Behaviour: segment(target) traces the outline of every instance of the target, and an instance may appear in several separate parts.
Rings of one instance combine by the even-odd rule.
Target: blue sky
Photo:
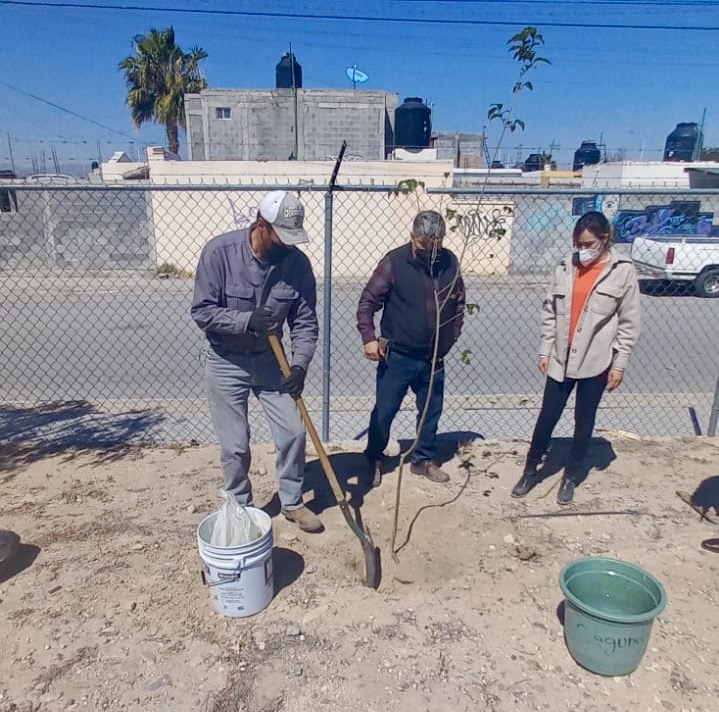
[[[123,80],[116,63],[131,52],[132,37],[153,27],[174,26],[178,43],[186,50],[199,44],[210,56],[202,65],[211,88],[273,88],[275,65],[290,43],[303,67],[304,87],[351,87],[344,68],[355,64],[370,76],[365,87],[425,98],[432,104],[435,130],[482,131],[489,104],[509,101],[518,68],[506,52],[507,38],[527,24],[536,25],[546,38],[542,54],[552,61],[532,75],[535,91],[521,95],[516,115],[525,121],[527,130],[508,136],[502,150],[508,162],[552,145],[561,168],[567,165],[582,139],[604,139],[610,156],[624,148],[627,158],[660,159],[666,136],[679,121],[700,121],[706,108],[705,145],[719,145],[719,3],[708,0],[531,0],[454,0],[443,2],[412,0],[202,0],[76,0],[93,8],[52,7],[53,0],[15,4],[0,1],[0,168],[10,167],[6,132],[10,132],[16,164],[28,164],[33,153],[39,161],[44,150],[49,171],[52,146],[64,170],[87,165],[100,151],[105,158],[115,149],[134,151],[141,143],[163,143],[164,132],[153,124],[135,131],[126,106]],[[177,13],[172,7],[188,10],[293,13],[299,18]],[[4,86],[3,82],[115,130],[107,130]],[[110,4],[157,9],[161,11],[107,9]],[[490,144],[496,141],[497,131],[490,127]],[[312,15],[336,16],[341,19],[315,19]],[[350,15],[381,20],[352,20]],[[477,24],[446,24],[450,20]],[[553,26],[571,22],[575,27]]]

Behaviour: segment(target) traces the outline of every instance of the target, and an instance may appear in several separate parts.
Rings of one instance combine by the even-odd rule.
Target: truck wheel
[[[705,298],[715,298],[719,297],[719,268],[712,268],[701,273],[695,281],[695,292],[697,296]]]

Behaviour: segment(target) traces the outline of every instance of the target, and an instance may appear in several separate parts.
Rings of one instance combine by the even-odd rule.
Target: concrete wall
[[[500,275],[506,273],[509,265],[513,218],[511,205],[491,201],[478,207],[475,201],[456,201],[443,196],[389,194],[384,192],[337,192],[334,197],[333,224],[333,276],[339,278],[366,278],[385,252],[408,241],[413,219],[419,209],[435,209],[444,214],[447,207],[463,214],[461,229],[448,234],[444,244],[459,255],[464,245],[463,233],[468,237],[464,271],[468,275]],[[263,191],[234,191],[222,192],[206,189],[177,192],[153,192],[152,197],[157,259],[158,264],[167,263],[188,271],[194,271],[202,247],[215,235],[235,229],[244,223],[237,216],[245,217],[244,225],[263,196]],[[317,278],[322,277],[324,266],[324,193],[304,191],[298,194],[306,209],[305,225],[312,242],[301,247],[311,259]]]
[[[454,210],[464,216],[460,229],[450,232],[445,245],[459,253],[465,244],[461,234],[467,234],[466,274],[503,274],[508,270],[514,215],[509,201],[486,200],[480,208],[475,200],[428,194],[420,190],[407,195],[384,192],[336,192],[334,200],[333,243],[333,275],[342,278],[366,278],[383,254],[408,240],[413,217],[419,209]],[[277,184],[326,183],[332,166],[330,162],[167,162],[150,157],[151,180],[154,185],[206,183],[196,190],[152,192],[156,255],[158,264],[166,263],[194,272],[200,251],[209,239],[249,221],[264,192],[256,190],[212,191],[211,184]],[[447,162],[434,161],[407,165],[401,162],[384,161],[380,162],[350,162],[342,164],[339,184],[394,185],[407,178],[420,177],[428,188],[445,186],[452,166]],[[324,193],[306,191],[299,194],[306,208],[306,227],[313,241],[304,248],[310,257],[318,278],[323,274],[324,252]]]
[[[327,184],[334,168],[334,160],[310,161],[167,161],[162,154],[150,148],[148,152],[151,183],[155,185],[178,184],[195,184],[270,185]],[[403,179],[414,178],[424,181],[427,187],[451,186],[452,164],[448,161],[366,161],[344,160],[337,178],[337,185],[395,185]]]
[[[19,211],[0,212],[0,268],[53,267],[88,269],[155,269],[164,263],[193,272],[201,249],[213,236],[248,223],[265,191],[252,186],[325,185],[333,167],[332,161],[300,162],[190,162],[169,160],[161,150],[147,149],[153,191],[114,189],[80,191],[65,189],[16,190]],[[620,248],[628,252],[633,239],[639,234],[719,235],[719,195],[694,195],[687,191],[652,195],[600,191],[586,195],[544,193],[539,187],[532,194],[489,193],[479,205],[477,196],[430,195],[421,189],[406,196],[386,189],[336,191],[334,198],[333,275],[345,279],[365,279],[383,254],[407,240],[414,215],[419,209],[454,210],[461,216],[459,224],[452,220],[446,244],[458,253],[465,249],[464,271],[468,275],[532,274],[546,272],[571,249],[571,232],[576,219],[587,210],[600,209],[612,220]],[[451,162],[349,161],[342,165],[338,185],[393,186],[409,178],[423,180],[428,188],[445,187],[451,180]],[[318,277],[323,274],[324,246],[324,192],[301,190],[307,213],[306,224],[313,241],[306,247]],[[242,189],[213,189],[213,184],[246,186]],[[494,184],[492,191],[512,189]]]
[[[451,160],[456,167],[465,168],[481,168],[485,163],[483,154],[484,150],[484,135],[477,133],[459,133],[439,132],[432,135],[432,144],[437,150],[437,158],[444,160]]]
[[[531,194],[514,196],[514,209],[513,238],[511,244],[510,269],[511,273],[529,273],[548,270],[560,259],[571,251],[573,226],[580,216],[590,210],[600,210],[613,224],[616,250],[629,255],[633,241],[638,235],[719,236],[719,193],[708,195],[693,194],[688,191],[652,195],[599,191],[595,194],[576,196]]]
[[[247,90],[207,89],[200,94],[185,96],[189,159],[194,161],[217,160],[288,160],[295,150],[295,114],[294,93],[292,89]],[[363,160],[383,160],[393,141],[394,112],[398,101],[397,94],[380,91],[307,89],[298,89],[297,94],[297,112],[298,160],[323,160],[337,154],[343,140],[348,143],[347,156]],[[217,109],[229,109],[230,118],[217,118]]]
[[[130,192],[114,190],[92,191],[61,190],[24,191],[20,188],[16,190],[18,210],[7,213],[0,212],[0,269],[15,268],[48,268],[52,267],[90,269],[154,269],[155,262],[153,251],[149,194],[142,192]]]

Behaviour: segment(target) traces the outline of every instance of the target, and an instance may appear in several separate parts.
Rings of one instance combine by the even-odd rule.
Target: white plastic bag
[[[262,532],[252,519],[244,506],[238,503],[234,497],[222,491],[223,503],[217,513],[210,541],[211,545],[222,547],[232,547],[246,544],[260,537]]]

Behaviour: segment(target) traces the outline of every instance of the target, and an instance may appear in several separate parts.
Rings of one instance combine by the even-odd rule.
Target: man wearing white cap
[[[310,241],[304,226],[304,207],[296,197],[285,191],[272,191],[261,201],[256,218],[249,227],[220,235],[209,241],[202,251],[197,268],[191,316],[207,337],[206,375],[210,408],[220,448],[225,490],[246,507],[253,504],[249,472],[251,460],[247,404],[250,390],[258,397],[269,422],[277,453],[278,492],[284,516],[305,531],[321,531],[320,519],[303,504],[302,491],[306,444],[306,432],[293,399],[301,395],[307,371],[317,344],[316,285],[308,257],[295,246]],[[285,320],[290,332],[292,374],[284,379],[266,337],[269,332],[281,338]]]

